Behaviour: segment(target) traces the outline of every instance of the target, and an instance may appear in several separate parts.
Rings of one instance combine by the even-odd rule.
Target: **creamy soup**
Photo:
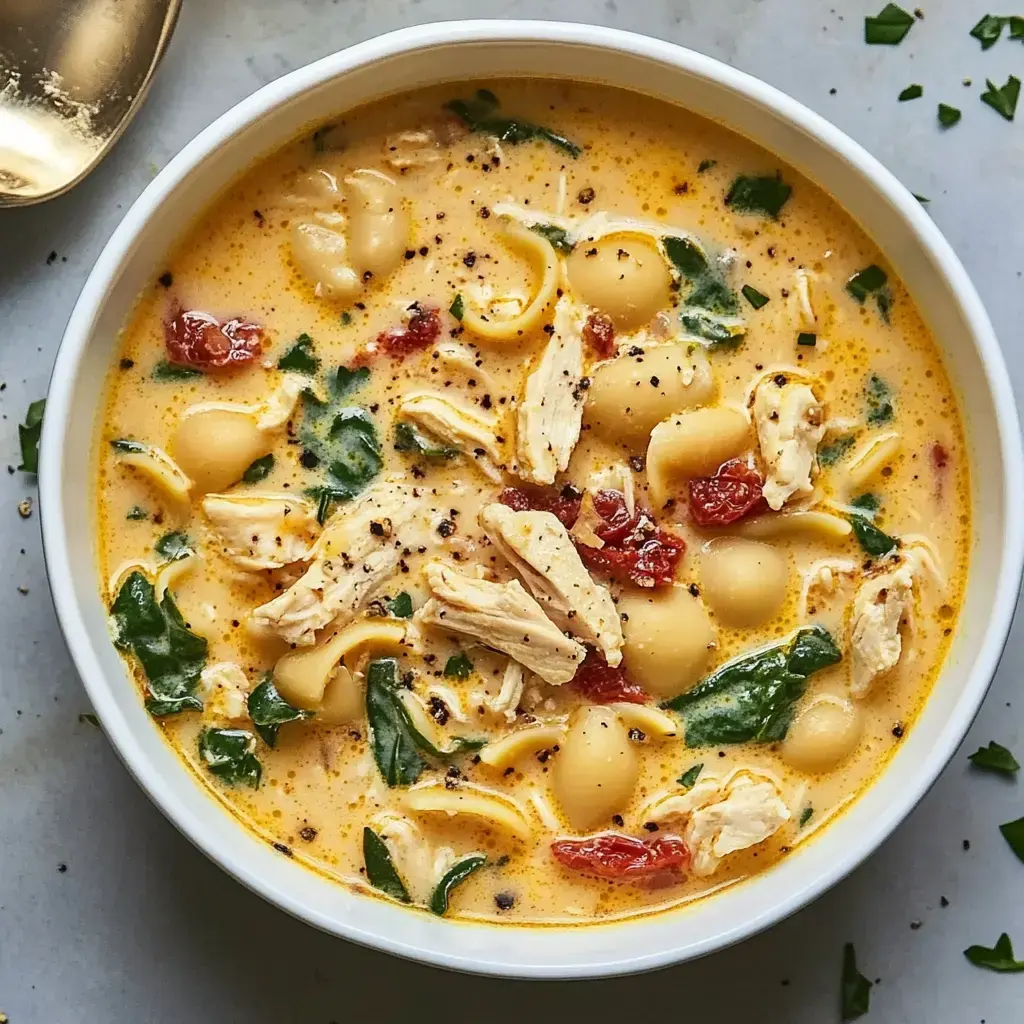
[[[538,81],[499,81],[432,88],[362,108],[301,138],[239,179],[186,233],[124,327],[96,442],[99,568],[114,638],[156,723],[192,771],[238,819],[278,850],[350,888],[440,914],[497,922],[588,923],[661,910],[703,897],[769,868],[834,819],[883,767],[912,723],[942,664],[961,601],[970,537],[969,479],[956,396],[918,311],[873,244],[821,190],[747,141],[675,107],[603,87]]]

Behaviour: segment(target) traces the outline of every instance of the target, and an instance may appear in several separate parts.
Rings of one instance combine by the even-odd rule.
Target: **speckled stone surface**
[[[864,972],[877,980],[869,1020],[893,1024],[1014,1024],[1024,1018],[1024,977],[980,972],[960,955],[968,943],[990,944],[1006,929],[1024,954],[1024,871],[998,834],[997,824],[1024,814],[1024,785],[970,772],[965,755],[993,737],[1023,753],[1024,697],[1019,695],[1024,637],[1019,620],[992,691],[962,750],[915,813],[865,866],[812,906],[764,934],[702,961],[644,977],[574,985],[513,983],[456,976],[403,962],[329,938],[282,914],[226,877],[183,839],[138,789],[99,731],[77,717],[89,707],[58,632],[43,573],[37,516],[20,519],[16,504],[35,489],[18,473],[0,478],[0,708],[0,1008],[14,1024],[272,1024],[368,1021],[517,1021],[650,1019],[793,1024],[837,1022],[841,944],[853,940]],[[103,166],[73,193],[42,207],[0,213],[0,462],[17,464],[17,428],[29,400],[43,395],[58,341],[80,286],[120,216],[163,163],[216,116],[267,81],[354,41],[413,23],[463,17],[524,17],[587,21],[639,31],[693,47],[765,79],[827,116],[889,165],[914,191],[931,197],[930,211],[972,274],[1001,337],[1018,393],[1024,380],[1019,337],[1024,183],[1024,124],[1008,124],[978,101],[986,76],[1001,83],[1022,64],[1021,44],[1004,41],[985,53],[968,34],[989,0],[925,0],[924,18],[899,48],[864,46],[862,18],[883,6],[880,0],[617,0],[191,0],[140,117]],[[964,109],[962,124],[943,134],[936,125],[935,104],[941,100]],[[914,81],[925,85],[925,99],[898,104],[899,90]]]

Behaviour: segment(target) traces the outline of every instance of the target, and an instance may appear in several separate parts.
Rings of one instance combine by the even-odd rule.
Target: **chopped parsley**
[[[697,174],[703,174],[717,165],[718,160],[705,158],[699,164],[697,170]]]
[[[999,16],[986,14],[970,31],[970,36],[979,40],[982,50],[986,50],[992,47],[1000,38],[1004,27],[1009,27],[1009,39],[1019,41],[1024,39],[1024,16]]]
[[[749,285],[745,285],[740,289],[743,295],[754,309],[760,309],[770,301],[769,297],[756,289]]]
[[[876,264],[872,264],[853,274],[846,283],[846,291],[862,305],[873,296],[882,320],[888,324],[893,301],[886,272]]]
[[[19,425],[19,438],[21,454],[21,464],[17,467],[20,471],[34,474],[38,472],[39,447],[45,404],[45,398],[31,402],[27,410],[24,423]]]
[[[275,462],[274,454],[270,453],[253,461],[245,471],[242,476],[242,482],[249,484],[260,482],[266,478],[272,470]]]
[[[841,1017],[844,1022],[856,1020],[869,1011],[871,982],[858,971],[853,943],[845,943],[843,951],[843,957],[841,981]]]
[[[459,449],[446,445],[442,442],[432,438],[407,421],[400,421],[395,424],[394,447],[396,451],[418,454],[428,458],[441,459],[451,459],[457,457],[460,453]]]
[[[346,311],[341,313],[340,318],[339,317],[341,326],[347,326],[351,325],[352,321],[352,315]]]
[[[145,509],[138,505],[134,505],[126,514],[126,519],[132,521],[143,521],[148,519],[148,513]]]
[[[449,308],[450,314],[457,320],[461,321],[464,315],[465,307],[463,296],[460,292],[454,298]]]
[[[1019,770],[1020,766],[1016,759],[1009,749],[991,740],[987,747],[981,747],[973,754],[969,756],[970,762],[976,767],[983,770],[1012,775]]]
[[[990,80],[986,80],[986,91],[981,94],[980,99],[1008,121],[1013,121],[1022,83],[1016,76],[1010,75],[1007,81],[1002,87],[998,87]]]
[[[555,250],[566,255],[572,252],[574,246],[565,229],[552,224],[537,224],[532,226],[531,230],[545,238]]]
[[[799,332],[797,339],[797,345],[805,347],[816,347],[817,335],[811,332]]]
[[[291,347],[278,361],[278,369],[312,376],[319,370],[320,360],[315,356],[313,339],[307,333],[302,333]]]
[[[1010,822],[999,825],[1000,831],[1009,846],[1018,859],[1024,862],[1024,818],[1020,818]]]
[[[876,374],[872,374],[868,379],[865,386],[867,409],[867,421],[869,425],[878,426],[890,422],[894,416],[894,408],[892,400],[892,391],[887,382]]]
[[[865,42],[870,45],[897,45],[905,38],[914,23],[913,15],[896,5],[888,2],[878,15],[865,17]]]
[[[812,806],[806,806],[802,812],[799,819],[799,827],[802,828],[807,825],[807,824],[813,816],[814,810]]]
[[[678,784],[687,789],[692,788],[696,782],[704,766],[703,763],[697,763],[685,771],[677,780]]]
[[[758,176],[740,175],[734,180],[725,197],[725,203],[740,213],[762,215],[777,219],[780,212],[792,193],[792,187],[782,180],[781,173],[777,171],[776,175]]]
[[[920,98],[923,94],[923,87],[919,84],[911,84],[905,88],[899,93],[898,100],[903,102]]]
[[[818,460],[820,464],[827,467],[836,464],[850,449],[856,441],[852,435],[845,435],[821,447],[818,451]]]
[[[464,680],[469,678],[473,670],[473,664],[463,651],[458,654],[450,656],[447,660],[442,674],[447,678],[452,678],[460,680]]]
[[[161,360],[154,367],[151,373],[151,379],[160,382],[169,382],[185,380],[203,376],[203,372],[195,367],[171,363],[166,360]]]
[[[186,534],[180,531],[175,531],[166,534],[159,538],[154,545],[156,552],[162,556],[165,560],[171,562],[181,560],[189,557],[195,553],[191,540]]]
[[[1006,973],[1024,972],[1024,961],[1015,960],[1011,941],[1008,934],[1004,932],[999,937],[993,948],[989,948],[978,945],[972,945],[963,951],[964,955],[969,962],[976,966],[997,972]]]
[[[486,134],[513,145],[532,140],[546,141],[576,159],[582,152],[582,147],[548,128],[528,122],[503,117],[497,114],[500,102],[493,92],[487,89],[479,89],[470,100],[456,98],[444,105],[459,117],[471,132]]]
[[[856,538],[863,550],[872,557],[880,557],[894,550],[898,545],[898,541],[875,526],[868,516],[863,514],[850,514],[848,518]]]
[[[413,605],[411,595],[407,592],[401,592],[387,603],[387,609],[390,615],[397,618],[408,618],[412,616],[413,612]]]
[[[952,127],[960,121],[962,116],[960,109],[951,106],[944,103],[939,103],[937,109],[937,115],[940,126],[945,129]]]

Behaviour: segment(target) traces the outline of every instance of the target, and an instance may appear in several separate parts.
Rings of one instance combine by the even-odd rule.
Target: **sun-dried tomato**
[[[438,309],[434,307],[424,307],[416,306],[408,322],[391,328],[379,334],[377,338],[377,347],[393,359],[402,360],[412,353],[428,347],[436,342],[441,332],[441,322]]]
[[[567,529],[571,529],[579,516],[582,494],[575,488],[568,484],[564,488],[529,486],[514,488],[506,488],[500,493],[498,501],[516,511],[545,511],[553,513]]]
[[[598,359],[608,359],[616,353],[616,347],[614,326],[610,318],[603,314],[593,313],[588,316],[583,328],[582,337],[584,342]]]
[[[205,371],[233,367],[254,361],[261,354],[263,329],[260,325],[237,318],[222,322],[209,313],[197,310],[184,311],[179,308],[171,320],[165,322],[165,340],[169,363],[174,365],[185,366]]]
[[[940,470],[945,469],[949,462],[950,456],[948,451],[940,442],[934,442],[931,446],[931,454],[932,462],[936,470]]]
[[[762,492],[763,480],[759,472],[738,458],[722,464],[714,476],[694,478],[689,483],[689,497],[691,517],[698,526],[711,527],[728,525],[755,511],[760,511],[766,507]]]
[[[621,667],[611,667],[595,651],[590,651],[584,661],[577,670],[571,684],[572,688],[591,702],[599,704],[622,702],[641,704],[648,702],[648,695],[639,685],[631,681]]]
[[[680,874],[689,866],[691,858],[689,849],[681,838],[671,835],[662,835],[652,838],[642,839],[618,833],[605,833],[578,839],[560,839],[552,842],[551,849],[556,860],[565,867],[606,879],[618,880],[648,877],[666,871],[671,871]]]
[[[647,511],[637,509],[630,515],[622,492],[603,489],[594,495],[594,507],[605,523],[595,527],[595,532],[605,544],[601,549],[577,542],[577,548],[585,564],[590,568],[629,580],[639,586],[648,588],[673,584],[677,566],[685,551],[685,543],[682,538],[658,526]]]

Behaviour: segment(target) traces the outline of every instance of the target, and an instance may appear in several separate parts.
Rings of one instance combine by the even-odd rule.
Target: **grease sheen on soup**
[[[969,546],[968,470],[956,395],[917,309],[871,242],[822,191],[756,146],[678,108],[603,87],[532,80],[434,87],[356,110],[266,159],[230,188],[186,234],[124,328],[96,443],[99,566],[115,637],[159,726],[185,762],[239,820],[278,849],[347,886],[457,917],[524,923],[583,923],[651,912],[694,900],[768,869],[837,816],[883,766],[912,723],[941,666],[959,609]]]

